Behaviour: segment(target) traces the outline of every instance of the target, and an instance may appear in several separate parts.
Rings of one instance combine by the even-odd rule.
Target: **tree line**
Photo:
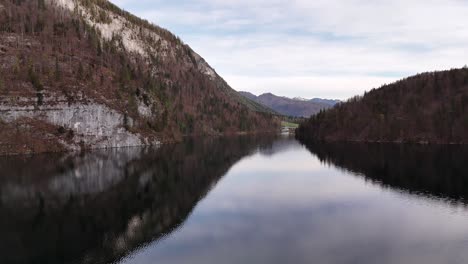
[[[422,73],[370,91],[361,96],[357,96],[326,111],[322,111],[301,124],[296,134],[298,138],[304,141],[356,141],[379,142],[406,142],[429,143],[468,143],[468,71],[466,67],[461,69],[454,69],[446,71]]]

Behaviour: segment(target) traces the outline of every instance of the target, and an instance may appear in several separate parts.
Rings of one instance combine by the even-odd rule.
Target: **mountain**
[[[102,148],[159,144],[163,142],[178,140],[187,135],[217,135],[230,133],[275,131],[280,123],[268,108],[241,96],[228,85],[203,58],[170,32],[136,17],[105,0],[42,0],[32,1],[0,0],[0,154],[72,150],[87,148]]]
[[[382,86],[367,93],[363,96],[357,96],[327,111],[322,112],[303,123],[296,132],[297,138],[304,142],[321,141],[353,141],[376,142],[406,142],[446,144],[451,143],[468,143],[468,69],[464,68],[446,71],[425,73],[404,79],[392,84]]]
[[[333,106],[341,102],[340,100],[320,99],[322,98],[314,98],[308,101],[310,101],[311,102],[325,104],[332,106]]]
[[[310,100],[302,98],[293,98],[293,99],[285,97],[277,96],[271,93],[267,93],[257,96],[251,93],[241,91],[240,94],[249,99],[257,102],[270,108],[279,113],[283,115],[297,117],[309,117],[317,113],[321,110],[330,108],[340,101],[334,100],[320,99],[316,98]]]
[[[259,98],[257,96],[249,92],[243,91],[241,91],[238,93],[245,97],[251,100],[255,101]]]

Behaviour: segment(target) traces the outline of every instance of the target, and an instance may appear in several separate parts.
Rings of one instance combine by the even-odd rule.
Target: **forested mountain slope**
[[[105,0],[0,0],[0,153],[23,153],[77,149],[146,145],[179,139],[185,135],[216,135],[228,133],[274,131],[280,122],[265,109],[237,94],[197,53],[168,31],[138,18],[122,10]]]
[[[440,72],[423,73],[371,91],[360,97],[351,98],[348,102],[339,104],[329,111],[323,111],[312,117],[300,126],[296,133],[297,138],[303,141],[356,141],[379,142],[403,142],[432,143],[444,144],[449,143],[468,143],[468,69],[464,68]]]

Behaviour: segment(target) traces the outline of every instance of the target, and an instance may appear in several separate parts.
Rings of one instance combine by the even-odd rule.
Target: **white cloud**
[[[117,4],[173,31],[205,58],[236,90],[249,90],[255,93],[269,91],[289,96],[345,98],[396,79],[420,72],[460,67],[467,63],[463,55],[468,53],[468,2],[457,0],[412,0],[408,1],[358,0],[295,0],[291,1],[279,0],[211,0],[160,2],[143,1],[138,4],[129,1],[119,0]]]

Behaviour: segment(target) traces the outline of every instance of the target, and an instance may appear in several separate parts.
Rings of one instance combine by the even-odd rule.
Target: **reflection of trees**
[[[0,263],[108,263],[126,255],[136,248],[159,238],[175,229],[185,220],[196,205],[228,170],[235,163],[242,158],[265,146],[271,146],[271,138],[263,136],[258,138],[246,137],[189,140],[184,144],[162,146],[159,150],[143,149],[130,149],[93,152],[76,157],[46,156],[42,155],[25,158],[13,157],[0,159],[0,168],[4,173],[0,180],[0,233],[2,237],[0,241]]]
[[[288,136],[280,136],[282,137],[278,137],[275,141],[271,142],[271,146],[266,146],[260,149],[260,153],[263,155],[267,156],[271,156],[277,153],[285,151],[290,148],[295,146],[293,145],[295,144],[291,144],[291,141],[292,137]]]
[[[311,144],[306,147],[322,161],[353,172],[364,175],[366,179],[386,187],[397,188],[412,193],[422,194],[428,196],[449,199],[453,202],[461,202],[466,203],[468,199],[468,148],[463,146],[434,146],[412,145],[382,144],[350,144]]]

